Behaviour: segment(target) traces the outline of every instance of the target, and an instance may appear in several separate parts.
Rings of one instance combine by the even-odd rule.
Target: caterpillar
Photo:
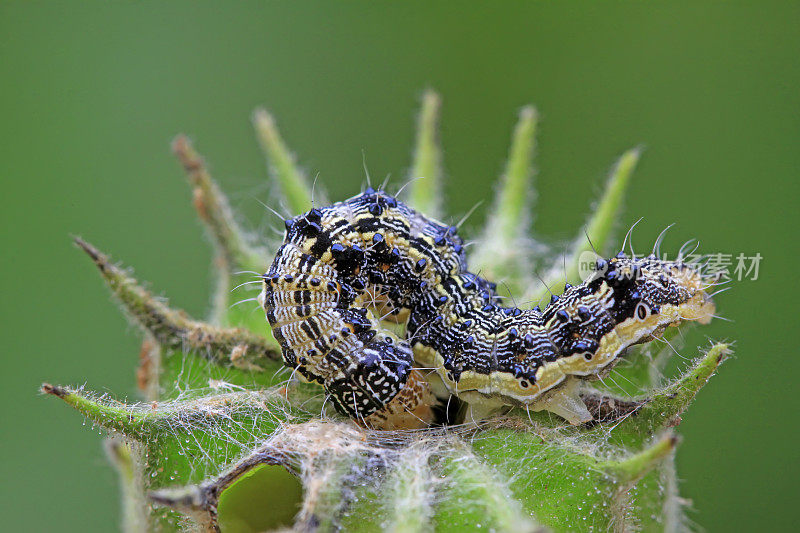
[[[484,412],[508,404],[553,412],[575,425],[593,419],[576,392],[580,380],[601,377],[631,345],[649,341],[684,320],[708,323],[714,312],[707,277],[681,261],[618,256],[597,260],[593,276],[577,286],[567,285],[562,296],[554,296],[544,310],[503,306],[494,283],[468,271],[463,242],[455,228],[426,217],[385,192],[371,188],[349,199],[285,220],[286,236],[264,278],[259,300],[281,349],[284,363],[304,379],[322,385],[338,411],[367,426],[380,429],[419,428],[435,423],[438,398],[452,394]],[[396,334],[388,322],[406,324],[405,335]]]

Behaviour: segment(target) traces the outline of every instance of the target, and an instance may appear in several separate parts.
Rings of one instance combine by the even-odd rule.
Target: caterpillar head
[[[676,326],[685,320],[709,323],[716,309],[707,290],[717,279],[706,275],[692,265],[679,261],[660,260],[654,256],[633,259],[621,254],[608,260],[598,258],[593,275],[581,285],[569,288],[562,297],[554,297],[543,314],[548,340],[561,347],[563,355],[553,354],[554,360],[535,367],[537,391],[552,391],[543,396],[531,395],[533,410],[547,409],[577,424],[592,419],[587,410],[580,408],[574,381],[570,376],[596,376],[609,369],[630,346],[659,338],[667,327]]]
[[[677,325],[684,320],[696,321],[706,325],[714,315],[715,307],[707,290],[714,284],[718,277],[705,275],[697,268],[680,260],[670,261],[651,256],[640,258],[630,258],[621,254],[608,260],[598,259],[592,284],[609,288],[612,300],[610,309],[619,323],[631,318],[643,324],[651,324],[662,330],[669,325]]]

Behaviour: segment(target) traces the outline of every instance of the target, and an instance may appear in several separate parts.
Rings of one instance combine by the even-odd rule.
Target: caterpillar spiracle
[[[435,422],[438,396],[451,394],[486,411],[503,404],[524,405],[533,410],[548,410],[577,425],[592,418],[576,391],[578,380],[596,378],[607,372],[628,346],[649,341],[683,320],[709,323],[715,308],[707,291],[709,280],[687,263],[655,258],[629,258],[622,254],[597,261],[595,275],[553,298],[544,310],[502,306],[494,284],[468,271],[462,240],[454,228],[427,217],[384,192],[369,188],[360,195],[286,220],[286,237],[264,279],[259,299],[282,350],[284,363],[309,381],[320,383],[339,411],[367,426],[382,429],[425,427]],[[384,325],[384,320],[407,324],[403,337]]]

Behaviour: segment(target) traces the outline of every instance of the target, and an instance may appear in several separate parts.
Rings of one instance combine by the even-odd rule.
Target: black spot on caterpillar
[[[287,220],[285,239],[264,279],[260,300],[283,354],[284,362],[307,380],[321,383],[339,411],[374,428],[422,427],[432,423],[437,402],[430,384],[439,379],[448,392],[484,409],[505,404],[521,404],[535,410],[547,409],[576,424],[592,419],[574,388],[578,380],[600,376],[630,345],[645,342],[684,320],[710,322],[715,307],[706,292],[710,282],[689,265],[654,258],[628,258],[623,254],[597,262],[595,274],[578,286],[568,286],[562,296],[555,296],[544,310],[502,306],[496,292],[496,285],[468,271],[461,239],[454,228],[422,215],[386,193],[370,189],[352,198]],[[384,320],[406,323],[406,335],[401,338],[381,324]]]

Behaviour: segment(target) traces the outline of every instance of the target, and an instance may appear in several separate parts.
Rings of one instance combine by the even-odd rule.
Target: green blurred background
[[[362,149],[373,176],[394,175],[396,186],[404,180],[412,145],[414,116],[422,89],[434,86],[444,99],[442,132],[448,177],[447,193],[455,220],[488,194],[501,169],[516,112],[524,103],[535,102],[542,116],[539,138],[537,228],[550,241],[573,236],[613,161],[624,150],[641,142],[647,147],[630,193],[624,225],[644,216],[634,239],[644,250],[670,222],[679,222],[666,241],[672,250],[689,237],[699,237],[706,252],[763,254],[759,280],[742,282],[719,298],[720,313],[735,320],[695,331],[690,340],[705,344],[705,336],[737,340],[736,357],[725,365],[683,419],[678,463],[683,493],[696,506],[691,518],[711,531],[785,530],[795,523],[798,468],[797,334],[796,243],[800,126],[800,7],[796,2],[750,5],[699,2],[666,4],[446,3],[239,3],[222,7],[210,3],[4,2],[0,6],[0,207],[3,358],[2,514],[5,531],[102,531],[115,529],[119,515],[115,476],[101,454],[100,437],[64,406],[36,393],[41,380],[80,385],[134,399],[139,336],[116,310],[92,265],[71,244],[69,234],[80,234],[135,268],[138,275],[192,314],[203,315],[208,299],[210,253],[195,217],[181,171],[169,153],[169,140],[180,131],[192,135],[215,175],[257,231],[268,232],[274,221],[257,202],[266,201],[265,171],[248,119],[253,108],[264,104],[276,114],[286,138],[312,176],[317,173],[335,200],[354,194],[363,182]],[[681,353],[697,354],[691,342]],[[471,220],[483,218],[485,203]]]

